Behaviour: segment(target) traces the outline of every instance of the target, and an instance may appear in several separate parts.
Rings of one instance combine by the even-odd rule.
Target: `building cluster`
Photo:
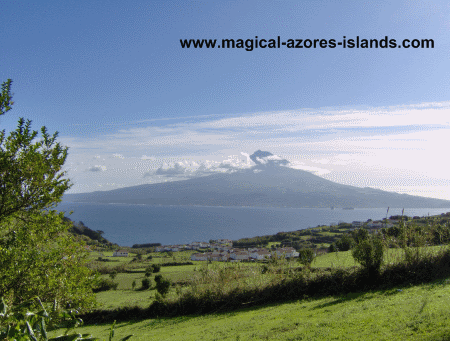
[[[166,252],[170,251],[175,252],[186,250],[198,250],[207,248],[224,251],[232,248],[232,240],[228,239],[218,239],[214,243],[202,242],[193,242],[189,244],[183,245],[171,245],[159,246],[155,248],[155,252]]]
[[[155,252],[166,252],[170,251],[175,252],[186,250],[193,250],[208,249],[210,252],[196,253],[193,254],[190,259],[194,261],[229,261],[252,260],[262,260],[270,258],[276,254],[279,257],[291,258],[292,257],[298,257],[299,253],[292,247],[279,248],[273,251],[263,248],[250,248],[246,249],[238,248],[233,248],[232,240],[226,239],[220,239],[211,243],[203,242],[195,242],[185,245],[170,245],[160,246],[155,248]]]
[[[263,248],[252,248],[244,249],[232,248],[224,250],[215,250],[211,252],[193,254],[191,257],[191,260],[198,261],[229,261],[252,260],[262,260],[270,258],[274,256],[287,258],[298,257],[299,253],[295,249],[291,247],[286,247],[284,248],[279,248],[273,251],[268,250]]]

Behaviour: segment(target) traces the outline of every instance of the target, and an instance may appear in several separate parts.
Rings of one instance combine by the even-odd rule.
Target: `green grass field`
[[[344,252],[328,253],[315,258],[311,265],[313,267],[321,268],[334,267],[345,267],[358,266],[359,264],[354,260],[352,256],[351,251],[342,251]],[[395,248],[393,249],[389,249],[385,252],[384,257],[384,261],[387,263],[395,263],[403,259],[403,250],[399,248]],[[449,247],[445,245],[446,246],[432,246],[419,248],[419,252],[429,252],[434,253],[438,251]]]
[[[391,290],[351,294],[343,296],[298,301],[275,305],[256,307],[229,313],[161,319],[152,319],[136,322],[121,323],[116,325],[115,334],[117,339],[133,333],[133,340],[343,340],[450,340],[450,279],[427,284],[411,287],[395,288]],[[88,333],[107,341],[110,325],[78,327],[77,332]]]
[[[118,273],[114,280],[118,285],[117,290],[113,290],[102,292],[96,294],[99,308],[106,309],[113,309],[125,306],[133,306],[146,307],[154,300],[156,292],[154,288],[154,274],[150,277],[152,289],[144,291],[140,290],[142,281],[145,277],[143,272],[137,272],[135,273]],[[162,266],[160,273],[163,277],[178,285],[170,288],[168,297],[172,298],[176,297],[176,290],[185,290],[185,287],[181,288],[181,284],[191,280],[200,274],[201,270],[206,268],[218,271],[222,268],[233,267],[239,269],[239,271],[247,271],[248,275],[245,282],[252,286],[255,285],[262,285],[271,278],[261,275],[260,271],[262,266],[262,263],[234,263],[214,262],[210,264],[200,261],[193,261],[194,265],[170,266]],[[354,261],[350,250],[345,252],[331,253],[325,254],[315,258],[312,264],[312,268],[340,268],[358,266],[358,263]],[[389,249],[385,255],[385,261],[395,263],[402,259],[404,252],[400,249]],[[160,259],[154,257],[151,261],[147,261],[132,263],[135,271],[144,271],[145,267],[157,260],[155,263],[161,263]],[[424,252],[436,252],[444,247],[434,246],[420,249]],[[287,263],[288,267],[296,267],[301,265],[295,260]],[[132,258],[119,257],[122,263],[124,259],[129,262]],[[137,283],[133,291],[132,284],[133,280]],[[102,277],[109,278],[109,275],[102,275]],[[108,262],[116,265],[121,263]]]

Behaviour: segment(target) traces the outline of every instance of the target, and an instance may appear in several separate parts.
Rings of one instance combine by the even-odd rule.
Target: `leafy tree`
[[[7,135],[4,129],[0,133],[0,294],[7,302],[18,304],[38,295],[44,301],[58,300],[59,304],[70,305],[75,308],[90,307],[94,301],[91,287],[97,280],[85,266],[87,254],[82,243],[75,240],[68,232],[69,224],[64,221],[63,213],[59,213],[54,209],[64,193],[71,185],[62,169],[67,156],[68,149],[56,142],[57,134],[49,135],[46,128],[42,126],[40,139],[36,140],[39,132],[31,130],[31,121],[19,118],[17,129]],[[2,83],[2,90],[0,100],[0,116],[10,110],[13,103],[10,89],[12,81]]]
[[[0,115],[4,115],[7,111],[11,110],[11,106],[13,105],[12,99],[12,95],[10,90],[12,82],[13,81],[9,78],[6,82],[2,83],[0,98]]]
[[[329,252],[337,252],[339,251],[336,245],[336,243],[332,243],[331,245],[330,243],[329,249],[328,247]]]
[[[151,272],[156,273],[160,272],[161,266],[158,264],[152,264],[151,266],[153,270],[153,271]]]
[[[300,263],[308,267],[310,267],[311,264],[315,257],[314,252],[312,249],[302,249],[300,250],[299,251],[299,257],[298,259]]]
[[[141,288],[142,290],[146,290],[150,288],[151,284],[151,282],[149,278],[144,278],[143,280],[142,278],[141,284],[142,284]]]
[[[161,278],[163,278],[161,274],[159,274],[155,276],[155,282],[157,283],[163,279]]]
[[[378,274],[383,262],[384,246],[383,242],[380,237],[372,236],[368,238],[363,240],[362,240],[356,245],[352,251],[352,255],[355,260],[362,265],[365,270],[371,275]]]
[[[165,297],[169,291],[171,284],[171,283],[168,279],[164,279],[160,274],[157,281],[155,276],[156,288],[157,292],[163,297]]]
[[[351,235],[354,240],[356,244],[358,244],[364,240],[368,239],[369,237],[369,233],[367,229],[363,228],[359,228],[351,232]]]
[[[336,240],[336,246],[339,251],[347,251],[351,249],[354,246],[355,242],[353,238],[348,234],[347,233],[343,235],[342,236],[337,242]]]
[[[145,277],[150,277],[152,275],[153,271],[153,267],[151,266],[150,266],[146,268],[145,271]]]

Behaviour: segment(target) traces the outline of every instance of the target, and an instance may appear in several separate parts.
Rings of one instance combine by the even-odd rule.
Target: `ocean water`
[[[208,241],[212,239],[226,238],[235,240],[241,238],[259,236],[303,229],[320,225],[327,225],[341,221],[348,222],[357,221],[378,220],[386,217],[386,209],[380,208],[345,210],[339,209],[287,208],[182,206],[135,205],[119,204],[74,203],[65,202],[58,205],[58,210],[66,212],[66,216],[75,221],[81,221],[91,229],[104,231],[104,237],[114,243],[124,246],[130,246],[143,243],[182,244],[194,241]],[[435,215],[450,212],[450,208],[434,209],[425,208],[415,209],[405,208],[405,215],[412,216],[420,216]],[[388,216],[401,214],[403,208],[390,208]]]

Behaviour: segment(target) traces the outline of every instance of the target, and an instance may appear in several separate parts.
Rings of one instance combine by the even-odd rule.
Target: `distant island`
[[[363,188],[336,183],[322,178],[306,171],[289,168],[289,162],[269,152],[259,150],[250,156],[256,166],[227,173],[214,174],[181,181],[142,185],[107,191],[63,195],[63,201],[70,202],[99,203],[141,204],[156,205],[187,205],[269,207],[328,208],[340,208],[344,209],[363,208],[384,208],[388,207],[411,208],[445,208],[450,207],[450,200],[445,200],[415,196],[384,191],[367,187]]]

